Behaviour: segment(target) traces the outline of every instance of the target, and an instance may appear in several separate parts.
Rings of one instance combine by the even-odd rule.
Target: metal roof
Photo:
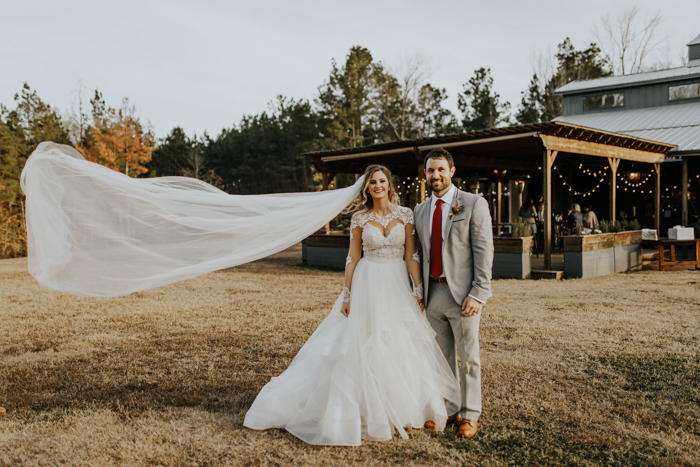
[[[697,37],[687,44],[686,44],[687,46],[698,45],[700,44],[700,35],[697,36]]]
[[[574,81],[563,86],[555,90],[555,94],[570,94],[583,92],[593,90],[603,90],[621,87],[628,87],[635,84],[646,84],[700,77],[700,64],[696,65],[688,66],[627,75],[614,76],[584,81]]]
[[[650,152],[667,153],[674,147],[676,143],[667,143],[637,136],[623,135],[614,131],[554,120],[555,121],[487,129],[458,134],[438,136],[411,140],[397,141],[360,147],[325,150],[304,153],[301,155],[337,159],[341,156],[368,154],[390,154],[403,153],[407,151],[426,151],[437,148],[446,148],[470,145],[476,143],[497,140],[501,141],[526,136],[533,136],[540,133],[558,136],[563,132],[569,134],[568,138],[589,140],[594,133],[599,142],[605,140],[606,144],[624,147],[633,147]],[[577,133],[571,134],[574,129]]]
[[[674,152],[700,151],[700,103],[689,103],[676,105],[610,112],[603,112],[557,117],[555,121],[573,124],[627,135],[644,139],[678,145]]]
[[[562,158],[584,155],[599,157],[616,157],[644,162],[659,162],[677,145],[648,140],[643,138],[562,122],[553,121],[540,123],[488,129],[460,134],[439,136],[405,141],[398,141],[361,147],[318,151],[302,154],[311,158],[317,170],[328,173],[360,173],[364,171],[369,161],[388,165],[398,174],[410,175],[415,174],[426,153],[435,148],[448,148],[456,160],[461,159],[462,163],[474,167],[520,171],[532,171],[542,164],[542,152],[545,147],[559,151]],[[622,148],[618,152],[614,147]]]

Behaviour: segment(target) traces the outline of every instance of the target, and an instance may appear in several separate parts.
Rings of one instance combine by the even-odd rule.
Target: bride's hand
[[[346,317],[350,316],[349,315],[349,304],[348,302],[344,302],[342,305],[340,312]]]
[[[423,313],[424,315],[426,311],[426,310],[421,298],[416,297],[416,302],[417,300],[418,305]]]

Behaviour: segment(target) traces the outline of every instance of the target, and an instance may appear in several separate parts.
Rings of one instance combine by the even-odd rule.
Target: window
[[[603,95],[593,96],[584,97],[584,109],[588,110],[591,109],[598,109],[607,108],[624,107],[624,95],[621,93],[615,93],[613,94],[607,94]]]
[[[679,85],[673,86],[669,86],[669,101],[681,100],[685,99],[700,98],[700,83],[693,83],[695,84]]]

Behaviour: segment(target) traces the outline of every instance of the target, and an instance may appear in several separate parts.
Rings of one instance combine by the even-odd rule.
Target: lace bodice
[[[351,222],[351,234],[356,227],[362,227],[362,240],[364,256],[369,257],[400,259],[404,258],[406,238],[405,224],[414,224],[413,211],[409,208],[398,206],[396,210],[386,216],[379,216],[369,212],[360,212],[353,214]],[[381,230],[376,224],[382,225],[387,235],[383,235]]]

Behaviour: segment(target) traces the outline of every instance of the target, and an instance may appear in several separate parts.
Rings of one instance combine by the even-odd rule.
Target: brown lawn
[[[282,430],[256,432],[242,427],[243,416],[264,383],[285,369],[297,351],[329,311],[342,286],[342,273],[300,268],[299,245],[272,258],[119,299],[76,298],[40,288],[27,273],[25,259],[0,261],[0,405],[8,411],[0,417],[0,465],[326,465],[330,464],[497,465],[700,465],[700,272],[640,272],[583,280],[545,281],[495,280],[494,296],[484,311],[481,330],[484,404],[479,436],[468,441],[457,438],[453,430],[442,434],[414,429],[409,440],[395,439],[385,443],[365,442],[361,448],[308,446]]]

